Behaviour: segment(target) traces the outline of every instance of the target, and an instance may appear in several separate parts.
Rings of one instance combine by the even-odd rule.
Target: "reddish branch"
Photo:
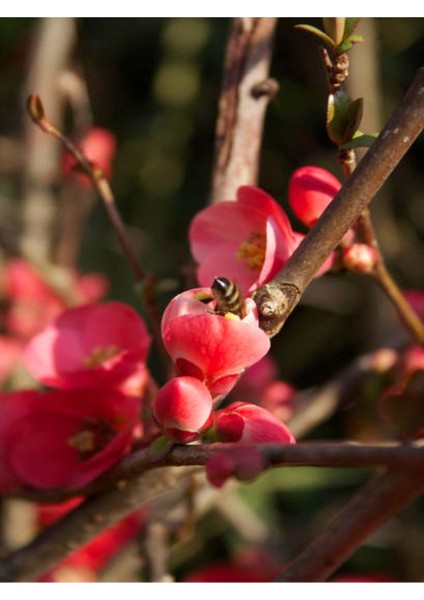
[[[363,212],[418,136],[424,127],[424,68],[421,68],[399,106],[367,154],[333,200],[273,282],[263,286],[257,290],[255,297],[259,310],[262,327],[272,336],[278,333],[287,318],[299,301],[301,296],[319,268],[354,222]],[[424,331],[421,323],[421,339],[424,339]]]
[[[225,58],[223,84],[219,105],[216,132],[216,150],[211,199],[212,203],[235,198],[237,188],[241,185],[256,185],[258,176],[259,156],[265,111],[269,101],[277,90],[277,83],[269,77],[269,70],[273,36],[277,20],[273,18],[237,18],[233,20]]]
[[[279,577],[277,581],[290,582],[323,582],[380,526],[420,494],[424,489],[424,473],[422,469],[416,472],[412,469],[405,471],[390,471],[374,479],[357,493],[346,505],[321,536],[315,539]]]

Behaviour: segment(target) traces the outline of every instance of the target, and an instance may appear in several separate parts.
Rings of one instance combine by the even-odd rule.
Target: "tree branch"
[[[352,498],[321,536],[314,540],[283,572],[277,580],[283,582],[321,582],[326,580],[369,536],[376,529],[419,495],[424,489],[424,478],[422,468],[419,472],[407,471],[398,471],[388,472],[375,478]]]
[[[399,106],[379,136],[357,168],[348,179],[295,252],[290,258],[273,282],[260,287],[254,295],[259,309],[261,326],[271,337],[279,331],[287,318],[299,301],[301,296],[319,268],[354,222],[367,206],[424,128],[424,66],[418,72],[414,80]]]
[[[256,185],[258,176],[259,156],[265,111],[270,98],[274,95],[278,87],[276,81],[269,78],[269,68],[271,57],[272,41],[277,19],[273,18],[237,18],[233,20],[225,58],[223,84],[219,105],[216,129],[216,150],[211,199],[212,203],[235,198],[237,188],[241,185]]]
[[[384,444],[362,444],[354,442],[305,442],[294,445],[270,444],[254,446],[263,457],[264,469],[277,466],[321,466],[370,468],[379,466],[413,468],[424,468],[424,447],[417,442],[406,444],[400,444],[395,442]],[[160,456],[153,456],[148,449],[143,449],[124,458],[119,465],[83,488],[76,489],[42,490],[22,489],[13,495],[38,502],[57,502],[76,495],[87,496],[115,488],[125,489],[130,480],[158,467],[204,466],[211,457],[218,453],[240,447],[239,444],[216,443],[200,445],[174,445]]]
[[[10,555],[0,563],[0,582],[6,582],[33,581],[57,564],[61,560],[107,528],[111,526],[143,504],[159,497],[173,488],[192,471],[185,469],[169,469],[159,476],[157,472],[151,472],[127,482],[122,482],[118,488],[88,499],[86,502],[44,531],[29,544]]]

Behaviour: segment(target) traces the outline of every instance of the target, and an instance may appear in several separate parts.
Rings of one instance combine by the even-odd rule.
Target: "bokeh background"
[[[48,24],[40,18],[4,18],[0,20],[0,243],[3,260],[18,253],[22,245],[36,253],[41,240],[54,262],[67,266],[75,264],[84,272],[96,271],[105,274],[110,282],[108,297],[125,301],[142,311],[133,282],[101,203],[89,191],[63,176],[59,149],[54,148],[46,166],[43,162],[50,150],[35,140],[25,108],[26,94],[48,90],[43,99],[49,116],[56,115],[66,132],[77,140],[91,124],[111,130],[118,140],[111,181],[117,203],[144,269],[155,274],[159,283],[158,304],[162,310],[171,296],[185,288],[192,266],[186,233],[192,216],[208,202],[213,164],[215,123],[230,19],[222,18],[88,18],[56,20],[56,35],[40,57],[41,39]],[[392,342],[401,333],[396,314],[379,289],[364,277],[336,274],[317,279],[272,346],[280,377],[302,390],[325,382],[359,355]],[[288,212],[296,230],[305,231],[290,212],[287,201],[287,185],[293,170],[304,165],[323,166],[342,179],[335,148],[327,138],[325,127],[326,83],[316,39],[293,26],[306,22],[320,27],[319,19],[280,18],[277,27],[271,73],[280,87],[267,112],[263,142],[259,185],[276,198]],[[281,534],[280,547],[286,560],[302,548],[368,475],[359,470],[303,469],[276,470],[241,491],[259,518],[269,520]],[[364,97],[365,111],[362,131],[377,132],[387,120],[424,60],[424,18],[367,18],[359,25],[366,42],[352,49],[349,88],[352,97]],[[374,201],[371,209],[380,243],[389,267],[401,288],[424,289],[423,237],[424,231],[424,137],[420,137]],[[422,501],[414,504],[381,530],[347,563],[345,570],[386,571],[405,581],[422,579],[424,566],[424,507]],[[308,434],[310,439],[380,439],[386,435],[372,406],[372,394],[365,395]],[[207,515],[199,525],[196,544],[174,561],[177,574],[182,578],[188,569],[214,557],[230,556],[238,542],[227,523],[216,513]],[[39,157],[39,197],[36,211],[29,190]],[[77,214],[73,234],[63,234],[74,210]],[[55,60],[72,76],[59,77]],[[160,377],[160,369],[153,354],[151,368]]]

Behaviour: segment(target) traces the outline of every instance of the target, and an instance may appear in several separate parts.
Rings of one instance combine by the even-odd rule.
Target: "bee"
[[[216,304],[215,312],[224,315],[230,313],[237,316],[241,319],[246,315],[245,299],[240,290],[237,284],[224,277],[218,277],[214,279],[211,288]]]

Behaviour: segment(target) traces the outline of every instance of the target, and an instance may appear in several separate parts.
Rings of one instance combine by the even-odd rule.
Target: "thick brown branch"
[[[168,470],[159,474],[153,471],[129,482],[123,482],[119,488],[91,498],[78,508],[44,531],[28,545],[10,555],[0,563],[0,581],[6,582],[33,581],[50,569],[71,552],[77,549],[108,527],[112,526],[128,514],[134,511],[144,503],[157,498],[176,486],[182,478],[186,477],[188,473],[186,469]]]
[[[248,184],[253,185],[257,183],[260,148],[265,111],[269,100],[274,94],[277,88],[277,83],[268,78],[273,35],[276,24],[276,18],[237,18],[233,20],[225,59],[223,85],[220,99],[216,131],[216,151],[211,201],[216,202],[235,198],[236,191],[239,186]]]
[[[321,536],[314,540],[304,551],[279,577],[277,581],[292,582],[321,582],[326,580],[369,536],[375,530],[418,496],[424,489],[423,470],[419,472],[405,471],[388,472],[374,479],[353,497]]]
[[[424,68],[421,68],[399,106],[367,154],[289,260],[274,281],[258,289],[254,296],[259,308],[262,327],[273,337],[280,330],[319,268],[361,213],[365,209],[423,129],[424,125]]]

